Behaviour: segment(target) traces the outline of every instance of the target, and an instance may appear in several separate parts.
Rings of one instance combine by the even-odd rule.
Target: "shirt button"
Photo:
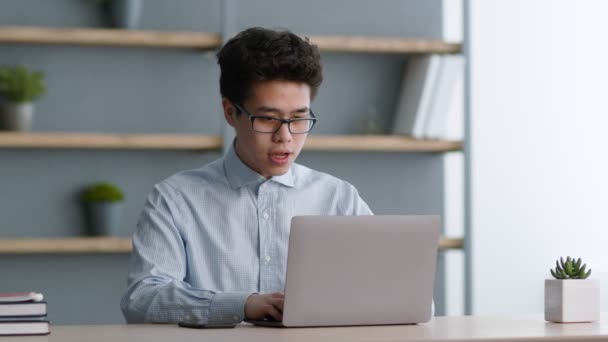
[[[265,219],[268,219],[269,217],[269,215],[266,211],[263,215],[264,220]]]
[[[239,316],[235,315],[234,314],[233,318],[235,322],[239,322],[240,321]]]
[[[266,256],[265,259],[265,260],[267,263],[270,262],[271,258],[270,256]]]

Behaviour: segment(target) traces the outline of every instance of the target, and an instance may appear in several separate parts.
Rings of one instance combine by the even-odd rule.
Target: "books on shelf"
[[[430,103],[432,91],[439,67],[440,55],[426,55],[424,56],[413,56],[409,58],[403,76],[399,97],[396,108],[395,118],[393,126],[393,133],[415,137],[420,137],[424,126],[425,116],[428,111],[428,107]]]
[[[35,292],[21,292],[19,293],[0,293],[0,336],[5,335],[42,335],[50,333],[49,323],[46,319],[47,313],[47,303],[43,301],[43,294]]]
[[[452,55],[441,56],[441,60],[429,106],[429,111],[426,117],[422,134],[426,138],[441,138],[445,137],[447,133],[447,129],[446,125],[450,112],[456,108],[451,108],[453,99],[460,82],[462,82],[462,76],[464,65],[464,59],[460,56]]]
[[[446,136],[446,124],[448,115],[453,108],[449,108],[459,81],[461,81],[464,63],[462,56],[448,55],[430,55],[426,56],[414,56],[409,59],[402,81],[400,94],[398,99],[393,127],[393,134],[406,135],[416,138],[442,138]]]

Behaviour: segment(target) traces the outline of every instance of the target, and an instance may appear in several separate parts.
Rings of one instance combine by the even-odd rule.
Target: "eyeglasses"
[[[285,122],[288,126],[288,129],[291,134],[304,134],[310,132],[315,124],[317,119],[311,110],[309,110],[311,118],[304,118],[284,119],[267,116],[256,116],[251,114],[240,105],[234,104],[238,110],[247,114],[252,124],[252,128],[255,132],[264,133],[276,133]]]

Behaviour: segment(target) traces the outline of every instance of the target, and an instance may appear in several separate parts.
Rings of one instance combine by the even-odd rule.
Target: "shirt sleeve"
[[[192,287],[184,281],[187,271],[187,264],[184,243],[175,219],[181,217],[176,203],[178,194],[167,185],[158,184],[148,198],[137,225],[137,229],[133,237],[133,244],[127,290],[121,301],[121,309],[128,323],[175,323],[181,321],[192,321],[210,324],[240,323],[244,318],[244,309],[245,301],[251,293],[220,293]]]
[[[340,210],[343,213],[340,215],[353,215],[357,216],[362,215],[373,215],[372,211],[364,200],[362,199],[357,190],[353,185],[347,182],[344,182],[346,186],[345,189],[345,196],[342,202],[344,207]]]

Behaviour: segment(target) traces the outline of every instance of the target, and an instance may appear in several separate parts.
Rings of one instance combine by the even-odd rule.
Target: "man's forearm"
[[[189,287],[186,283],[173,280],[162,284],[157,280],[146,279],[132,285],[121,301],[121,308],[128,323],[176,323],[180,321],[191,321],[216,324],[239,323],[244,319],[244,308],[245,302],[250,293],[218,293]]]

